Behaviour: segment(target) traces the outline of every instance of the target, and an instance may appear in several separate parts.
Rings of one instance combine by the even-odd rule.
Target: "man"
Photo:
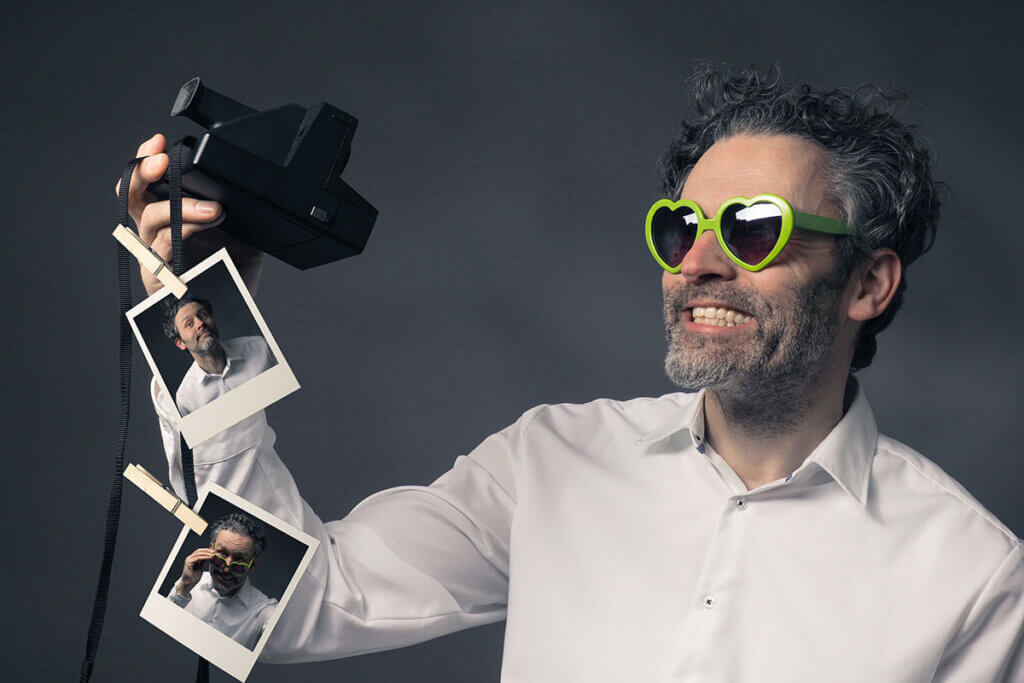
[[[262,336],[244,336],[222,341],[213,316],[213,308],[209,301],[187,292],[184,296],[165,305],[163,329],[167,337],[180,349],[190,354],[193,360],[176,393],[176,402],[181,415],[185,416],[276,365],[276,360]]]
[[[261,526],[249,516],[241,513],[231,513],[215,521],[210,527],[211,546],[197,549],[186,558],[180,578],[175,584],[169,595],[169,600],[249,649],[254,648],[278,603],[276,599],[269,598],[253,585],[249,580],[256,567],[258,558],[267,546]]]
[[[674,202],[651,208],[649,245],[663,267],[668,376],[687,392],[652,398],[537,407],[481,444],[429,487],[399,487],[370,496],[342,520],[324,525],[303,501],[275,451],[270,427],[238,437],[252,445],[236,454],[196,449],[196,482],[217,481],[324,540],[266,650],[267,660],[296,661],[344,656],[410,644],[474,625],[507,619],[502,681],[1024,681],[1024,557],[1021,541],[934,463],[878,431],[864,392],[850,373],[871,363],[878,334],[900,306],[908,266],[931,245],[939,208],[927,153],[896,118],[849,91],[791,91],[775,72],[732,75],[705,65],[695,76],[696,111],[665,156],[665,191]],[[152,219],[139,224],[144,238],[168,252],[163,208],[146,208]],[[160,154],[140,171],[144,183],[162,174],[167,159]],[[164,436],[175,485],[181,487],[174,441]],[[156,136],[141,147],[141,154],[162,153],[164,140]],[[191,213],[194,233],[218,215]]]

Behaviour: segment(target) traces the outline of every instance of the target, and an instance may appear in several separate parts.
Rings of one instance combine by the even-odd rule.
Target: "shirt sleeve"
[[[963,624],[944,652],[933,680],[937,683],[958,683],[972,681],[1015,682],[1024,680],[1024,565],[1024,546],[1019,541],[993,575],[968,613]]]
[[[153,377],[150,388],[150,396],[156,412],[160,429],[162,445],[168,462],[169,481],[177,496],[183,500],[187,500],[181,463],[180,436],[178,422],[171,404],[171,400],[167,393],[161,390],[157,381]]]
[[[173,586],[168,596],[169,600],[179,607],[184,608],[188,605],[191,600],[191,596],[187,597],[180,595]]]
[[[275,433],[268,425],[258,443],[230,456],[204,454],[201,447],[194,454],[197,490],[213,481],[322,541],[273,631],[260,659],[278,662],[310,661],[354,655],[410,645],[458,630],[503,619],[506,612],[510,531],[516,503],[514,477],[516,455],[534,410],[509,427],[489,437],[430,486],[405,486],[382,491],[364,500],[343,520],[323,523],[299,494],[295,481],[274,450]],[[174,489],[183,488],[177,432],[168,416],[153,391]]]

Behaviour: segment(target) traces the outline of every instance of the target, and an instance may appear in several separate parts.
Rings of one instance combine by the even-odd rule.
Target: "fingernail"
[[[212,214],[217,210],[218,206],[217,202],[205,201],[196,201],[194,207],[198,212],[203,213],[207,213]]]

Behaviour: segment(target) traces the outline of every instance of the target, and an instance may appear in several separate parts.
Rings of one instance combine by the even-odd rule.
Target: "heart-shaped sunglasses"
[[[835,219],[795,211],[786,200],[777,195],[761,194],[749,199],[741,196],[733,197],[722,204],[714,218],[705,218],[699,206],[694,201],[661,199],[652,205],[646,217],[646,239],[651,252],[657,262],[670,273],[680,273],[683,258],[703,232],[710,230],[714,232],[723,251],[739,266],[750,271],[758,271],[767,266],[784,248],[794,228],[837,235],[849,234],[849,226]]]

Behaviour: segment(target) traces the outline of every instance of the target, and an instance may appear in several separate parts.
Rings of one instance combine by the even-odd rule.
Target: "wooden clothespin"
[[[195,512],[171,490],[165,486],[155,477],[139,465],[129,464],[124,473],[125,478],[133,483],[190,528],[198,535],[202,535],[208,526],[207,522]]]
[[[170,267],[138,234],[119,223],[112,234],[125,248],[137,258],[142,266],[157,276],[161,283],[166,287],[179,299],[185,294],[187,287],[183,281],[175,275]]]

